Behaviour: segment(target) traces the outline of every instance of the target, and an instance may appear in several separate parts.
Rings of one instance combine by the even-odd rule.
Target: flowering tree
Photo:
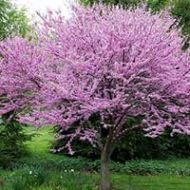
[[[17,37],[12,39],[8,39],[0,42],[0,136],[1,140],[0,147],[1,156],[0,161],[0,167],[7,167],[13,161],[17,158],[24,152],[25,142],[31,138],[31,135],[26,135],[23,131],[23,126],[19,124],[17,120],[18,113],[22,112],[26,112],[30,110],[30,105],[34,96],[35,92],[40,88],[38,79],[39,67],[46,57],[41,54],[41,50],[32,42],[28,42],[27,40]]]
[[[38,91],[40,87],[40,83],[38,75],[39,76],[41,63],[45,62],[46,56],[44,56],[42,52],[38,46],[33,43],[19,37],[15,37],[15,38],[0,42],[0,53],[1,57],[0,62],[0,115],[4,115],[6,119],[10,120],[14,118],[15,120],[15,116],[25,108],[28,107],[32,100],[36,91]]]
[[[33,112],[24,117],[21,117],[21,121],[40,126],[45,125],[56,125],[60,126],[66,131],[65,135],[59,136],[60,139],[65,138],[69,139],[65,147],[72,155],[72,141],[77,138],[87,141],[101,150],[101,190],[110,190],[111,186],[109,167],[110,156],[116,144],[130,130],[135,128],[144,129],[146,135],[153,138],[163,133],[166,128],[171,128],[171,134],[176,133],[190,134],[190,120],[189,116],[190,106],[190,62],[188,54],[181,51],[182,41],[180,34],[177,30],[171,30],[170,27],[174,21],[165,13],[158,15],[152,15],[141,8],[132,11],[130,10],[126,11],[117,7],[105,7],[101,5],[97,5],[90,8],[74,7],[74,16],[67,22],[60,14],[56,15],[50,12],[49,16],[44,18],[44,26],[42,29],[40,40],[41,45],[46,52],[53,57],[54,61],[50,64],[43,64],[43,74],[38,75],[42,84],[35,95],[35,101],[33,101]],[[131,119],[140,118],[140,122],[136,125],[131,126],[127,123]],[[22,84],[22,91],[29,88],[29,90],[36,83]],[[16,97],[16,102],[20,102],[20,98]],[[18,85],[21,82],[17,81],[14,85]],[[31,77],[30,72],[25,77]],[[8,107],[12,107],[13,100]],[[6,82],[2,82],[4,86]],[[14,99],[14,96],[9,99]]]

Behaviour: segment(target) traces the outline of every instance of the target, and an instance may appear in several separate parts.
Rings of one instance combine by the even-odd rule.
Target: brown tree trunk
[[[108,149],[104,148],[104,149],[101,154],[101,177],[100,190],[111,190],[111,179],[109,167],[110,159],[110,153]]]

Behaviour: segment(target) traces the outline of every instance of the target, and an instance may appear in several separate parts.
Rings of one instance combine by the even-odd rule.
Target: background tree
[[[179,27],[182,27],[182,31],[185,37],[184,41],[185,41],[184,49],[185,47],[185,49],[189,47],[190,33],[190,1],[188,0],[184,0],[182,1],[178,0],[174,0],[172,7],[172,12],[173,16],[177,19],[178,23],[177,21]]]
[[[141,2],[143,1],[141,0],[101,0],[103,1],[97,0],[81,0],[82,3],[84,3],[84,5],[93,5],[95,3],[101,3],[101,2],[106,4],[109,5],[107,4],[116,5],[120,4],[118,5],[124,5],[122,6],[129,8],[127,7],[132,7],[136,6]]]
[[[41,86],[33,104],[33,112],[21,118],[21,122],[30,123],[37,126],[51,125],[56,126],[60,126],[66,131],[64,135],[60,135],[59,139],[68,138],[65,148],[73,155],[72,143],[74,139],[78,139],[89,142],[90,144],[99,148],[101,152],[101,190],[110,190],[111,186],[109,167],[110,157],[116,145],[130,130],[139,129],[143,129],[146,135],[154,138],[160,135],[167,129],[171,128],[171,135],[177,133],[190,134],[189,101],[190,84],[189,83],[189,55],[181,50],[182,39],[179,34],[178,30],[171,30],[170,27],[174,21],[167,15],[152,15],[142,9],[130,10],[126,11],[121,8],[115,7],[110,8],[99,5],[91,8],[75,7],[75,16],[67,23],[59,13],[56,17],[52,12],[45,20],[41,36],[41,45],[46,52],[54,57],[54,61],[43,69],[44,74],[40,76]],[[138,118],[139,122],[134,125],[128,125],[128,120]]]
[[[1,138],[0,145],[0,167],[6,168],[11,167],[11,163],[16,162],[14,161],[27,153],[26,147],[25,146],[25,142],[31,139],[32,135],[27,135],[24,133],[24,129],[22,125],[18,122],[14,120],[12,120],[8,123],[6,123],[5,124],[4,119],[2,116],[0,124],[0,140]]]
[[[10,162],[14,161],[15,159],[19,157],[25,152],[24,149],[24,141],[31,139],[30,138],[30,137],[25,135],[22,127],[13,117],[9,118],[14,113],[12,112],[5,114],[1,117],[0,115],[0,121],[1,119],[0,126],[0,136],[1,140],[0,147],[0,156],[1,154],[0,162],[0,166],[1,166],[5,167],[10,166]],[[26,15],[26,13],[24,9],[19,9],[8,0],[0,0],[0,40],[2,40],[15,36],[20,36],[25,37],[30,30],[29,20],[28,19]],[[0,62],[0,76],[1,84],[2,86],[2,81],[4,81],[3,76],[4,78],[2,71],[3,65],[1,64],[6,62],[2,61],[2,57],[6,56],[8,52],[8,50],[6,50],[7,52],[3,52],[1,48],[0,54],[1,58]],[[4,100],[2,103],[2,94],[0,94],[0,108],[1,110],[3,108],[1,107],[4,103]],[[2,44],[0,41],[0,45],[2,49]],[[7,66],[7,69],[9,69],[9,66]],[[15,72],[15,76],[16,78],[16,74]],[[9,53],[11,53],[10,50]]]
[[[26,136],[20,123],[16,121],[18,113],[27,111],[30,107],[30,103],[37,88],[39,88],[38,80],[37,76],[38,72],[38,67],[43,59],[41,54],[38,48],[33,43],[21,38],[17,37],[6,40],[0,42],[0,53],[2,57],[0,60],[0,117],[1,120],[0,125],[0,135],[1,141],[0,146],[1,160],[0,165],[7,166],[14,160],[22,155],[24,148],[24,141],[29,140],[30,136]]]
[[[143,3],[147,3],[148,7],[149,7],[155,12],[159,11],[168,5],[170,0],[101,0],[103,1],[97,0],[79,0],[85,5],[93,5],[95,3],[101,3],[101,2],[108,5],[121,5],[126,8],[134,7],[138,6],[138,5]]]
[[[4,39],[4,38],[13,36],[18,35],[23,37],[26,36],[26,35],[30,28],[29,25],[29,21],[27,17],[24,9],[19,9],[15,6],[8,0],[0,0],[0,40]]]
[[[147,0],[148,7],[154,12],[157,12],[169,6],[171,1],[169,0]]]

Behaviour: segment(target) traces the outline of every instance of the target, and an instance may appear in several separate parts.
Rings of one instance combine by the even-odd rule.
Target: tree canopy
[[[117,143],[130,131],[136,129],[143,130],[146,136],[154,138],[164,133],[166,129],[171,129],[171,135],[178,133],[190,135],[190,62],[189,51],[183,52],[182,47],[183,40],[178,29],[170,26],[176,21],[166,12],[159,14],[152,14],[143,8],[130,9],[126,10],[118,6],[108,7],[101,4],[90,7],[77,6],[73,7],[74,15],[68,22],[59,12],[55,13],[51,12],[44,18],[44,24],[41,26],[38,43],[20,38],[9,39],[0,43],[0,52],[2,56],[0,63],[0,114],[4,114],[14,112],[20,122],[40,126],[48,125],[61,127],[66,133],[57,137],[61,139],[68,138],[65,148],[72,154],[72,141],[76,139],[89,142],[92,146],[97,146],[101,152],[101,190],[111,190],[109,167],[110,157]],[[139,122],[134,125],[129,125],[127,121],[138,118]]]
[[[176,23],[175,23],[178,27],[182,28],[182,32],[184,36],[184,44],[183,49],[185,49],[189,47],[190,33],[190,1],[188,0],[171,0],[173,1],[167,0],[101,0],[103,1],[97,0],[81,0],[79,1],[86,5],[92,5],[95,3],[99,3],[101,2],[108,5],[121,5],[126,8],[135,7],[142,4],[142,3],[146,3],[147,7],[154,13],[156,13],[164,9],[168,9],[171,13],[174,18],[176,19]]]

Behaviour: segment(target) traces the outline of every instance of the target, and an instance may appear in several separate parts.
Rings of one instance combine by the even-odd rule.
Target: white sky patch
[[[36,12],[38,12],[42,14],[44,14],[48,11],[46,10],[61,10],[62,14],[67,18],[69,18],[71,15],[71,4],[73,4],[75,0],[12,0],[12,2],[16,4],[18,7],[22,7],[26,8],[27,11],[31,17],[36,17]]]

